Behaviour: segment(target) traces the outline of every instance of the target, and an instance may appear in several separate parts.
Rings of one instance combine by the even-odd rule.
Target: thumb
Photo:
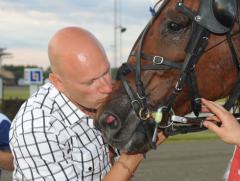
[[[214,132],[215,132],[218,136],[220,132],[220,128],[214,123],[210,121],[205,120],[203,123],[204,126],[210,130]]]

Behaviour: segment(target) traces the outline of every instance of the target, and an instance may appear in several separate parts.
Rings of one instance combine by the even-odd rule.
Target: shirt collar
[[[53,90],[54,88],[57,93],[55,99],[55,103],[57,106],[57,107],[61,114],[61,116],[69,126],[77,122],[78,121],[82,120],[86,121],[87,119],[91,119],[91,118],[77,107],[74,103],[70,101],[70,99],[61,92],[59,91],[53,86]]]

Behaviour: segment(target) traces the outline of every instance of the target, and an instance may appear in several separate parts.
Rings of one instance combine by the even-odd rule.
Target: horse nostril
[[[118,122],[117,118],[112,115],[110,115],[106,117],[106,121],[107,125],[111,128],[117,128],[118,126]]]
[[[111,115],[109,116],[108,116],[106,120],[107,124],[111,124],[117,119],[113,116]]]

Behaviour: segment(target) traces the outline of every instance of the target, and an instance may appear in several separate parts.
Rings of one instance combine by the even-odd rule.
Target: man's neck
[[[89,108],[82,105],[70,98],[72,97],[68,96],[70,97],[67,96],[70,101],[74,104],[83,112],[87,115],[92,118],[96,118],[95,117],[97,110],[93,108]]]
[[[89,116],[93,118],[95,117],[97,110],[93,108],[88,108],[78,103],[76,103],[78,108],[83,112]]]

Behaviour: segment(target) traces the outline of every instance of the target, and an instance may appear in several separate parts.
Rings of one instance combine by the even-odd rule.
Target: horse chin
[[[134,133],[131,138],[128,142],[124,147],[123,150],[126,150],[126,152],[131,154],[138,153],[146,153],[150,148],[151,150],[151,147],[145,134],[141,132],[134,132]]]

